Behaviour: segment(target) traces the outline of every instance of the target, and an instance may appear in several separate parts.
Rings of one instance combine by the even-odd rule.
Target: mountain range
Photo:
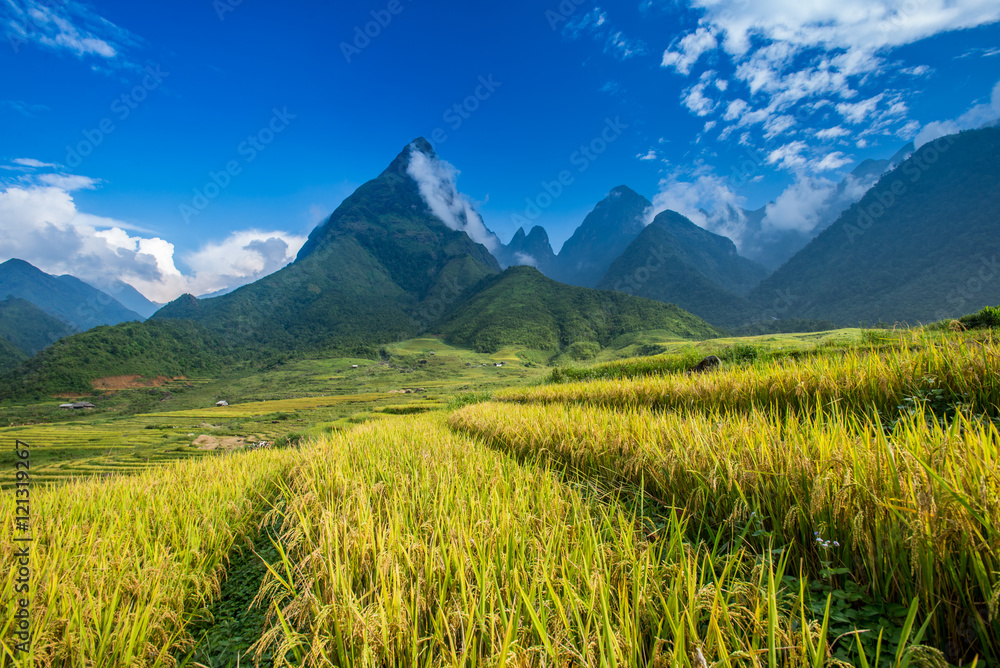
[[[434,324],[452,304],[464,298],[468,290],[485,277],[501,273],[500,265],[484,246],[473,241],[464,231],[453,229],[431,210],[412,174],[417,164],[438,163],[437,155],[427,140],[419,139],[407,146],[381,175],[359,187],[336,211],[312,232],[292,264],[256,282],[219,297],[200,300],[191,295],[182,296],[155,313],[154,319],[187,319],[239,341],[288,349],[309,349],[378,344],[412,337]],[[452,204],[461,200],[450,182],[436,184]],[[458,223],[468,224],[463,210]]]
[[[137,313],[130,310],[108,294],[72,276],[66,275],[52,276],[19,259],[12,259],[0,264],[0,299],[12,296],[30,301],[46,312],[78,330],[86,330],[96,326],[144,319]]]
[[[783,323],[821,322],[852,326],[889,322],[915,323],[955,317],[1000,301],[997,222],[1000,216],[1000,128],[985,128],[946,137],[914,150],[908,146],[888,160],[863,162],[836,189],[814,237],[785,238],[769,256],[745,257],[732,240],[706,230],[673,210],[654,214],[651,202],[625,185],[610,190],[556,255],[543,227],[521,230],[502,245],[455,186],[453,173],[423,138],[408,144],[382,173],[359,188],[312,232],[292,264],[258,281],[213,298],[182,297],[159,309],[150,320],[72,336],[24,363],[40,344],[71,331],[143,318],[112,297],[70,276],[52,277],[17,259],[0,265],[0,298],[11,295],[0,355],[0,365],[22,364],[15,373],[23,388],[52,388],[55,368],[95,357],[105,346],[127,347],[131,362],[113,365],[120,372],[153,373],[159,365],[174,372],[195,360],[199,368],[220,367],[229,358],[314,351],[343,351],[374,356],[380,344],[435,333],[452,342],[486,352],[519,345],[556,354],[571,347],[606,346],[626,335],[654,329],[669,337],[704,338],[757,323],[758,330],[780,331]],[[115,294],[146,312],[156,306],[123,283]],[[42,333],[27,343],[9,334],[16,321],[33,322],[31,332]],[[770,266],[799,242],[804,246],[772,273]],[[748,214],[763,233],[767,208]],[[92,366],[84,365],[72,384],[83,386]],[[183,340],[199,341],[187,358]]]
[[[883,176],[874,188],[796,255],[755,289],[751,297],[760,307],[781,306],[771,317],[824,318],[847,327],[880,322],[917,324],[953,318],[1000,302],[1000,128],[986,128],[944,137],[921,147],[900,165]]]

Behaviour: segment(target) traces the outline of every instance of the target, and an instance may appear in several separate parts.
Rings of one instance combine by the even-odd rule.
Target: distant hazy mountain
[[[151,301],[132,286],[120,280],[115,280],[110,284],[102,287],[103,291],[110,295],[127,308],[145,318],[151,317],[163,304]]]
[[[31,356],[60,339],[75,333],[75,329],[66,323],[46,313],[29,301],[19,298],[9,297],[0,302],[0,337],[13,345],[26,355]]]
[[[897,167],[914,152],[914,146],[910,142],[889,159],[879,160],[869,159],[862,162],[828,194],[817,212],[818,220],[814,227],[806,231],[796,228],[781,229],[766,225],[767,206],[754,211],[744,210],[740,212],[745,218],[746,230],[743,244],[740,250],[743,255],[772,270],[776,269],[832,224],[844,211],[859,200],[887,172]]]
[[[165,306],[153,318],[181,318],[199,321],[212,331],[244,341],[293,349],[380,343],[410,337],[432,325],[466,296],[467,291],[485,277],[500,272],[500,266],[488,250],[463,231],[450,227],[439,215],[448,216],[451,224],[475,232],[471,213],[449,180],[434,174],[446,174],[430,144],[422,138],[407,146],[381,175],[358,188],[325,222],[313,230],[294,263],[275,273],[225,295],[203,301],[187,295]],[[421,187],[433,197],[434,211],[422,194]]]
[[[70,275],[52,276],[19,259],[12,259],[0,264],[0,299],[12,296],[24,299],[34,304],[47,313],[64,321],[81,331],[97,326],[143,319],[139,314],[128,309],[111,296]]]
[[[551,277],[568,284],[589,287],[595,287],[611,265],[642,231],[652,205],[647,199],[626,186],[619,186],[611,191],[606,198],[599,203],[561,248]]]
[[[598,285],[598,289],[608,289],[675,304],[717,326],[734,326],[742,324],[750,318],[752,309],[748,301],[742,297],[760,282],[769,273],[763,267],[739,255],[735,245],[730,239],[708,232],[675,211],[663,211],[647,226],[614,263]]]
[[[862,199],[754,291],[752,296],[760,306],[777,312],[770,317],[824,318],[842,325],[898,321],[913,324],[959,316],[1000,301],[1000,128],[968,131],[924,145],[904,163],[886,175]]]
[[[634,332],[648,330],[665,330],[683,338],[707,338],[718,334],[708,323],[676,306],[618,293],[570,286],[551,280],[532,267],[511,267],[499,276],[486,279],[476,295],[460,307],[435,330],[451,343],[471,347],[482,352],[492,352],[506,346],[523,346],[542,350],[557,351],[577,342],[594,342],[606,347],[615,337]]]
[[[526,235],[523,228],[519,228],[509,243],[500,249],[495,254],[502,267],[517,266],[532,266],[537,268],[544,274],[548,275],[554,270],[556,258],[546,232],[541,226],[536,226]]]

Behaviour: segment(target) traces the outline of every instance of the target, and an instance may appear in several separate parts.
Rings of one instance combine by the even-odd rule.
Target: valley
[[[685,215],[622,184],[609,190],[556,252],[544,226],[520,227],[505,245],[457,186],[458,171],[420,137],[303,234],[256,238],[233,250],[255,274],[212,279],[212,291],[197,296],[176,286],[200,284],[173,266],[168,304],[155,303],[111,271],[89,283],[12,258],[0,264],[0,453],[0,554],[11,567],[0,575],[0,666],[188,667],[273,666],[871,666],[881,668],[995,666],[1000,662],[1000,343],[1000,292],[994,279],[1000,128],[984,126],[864,162],[829,188],[809,230],[774,228],[775,202],[753,213],[722,202],[714,213],[684,205]],[[146,253],[119,227],[91,239],[116,240],[115,263]],[[160,238],[143,242],[162,255],[174,247]],[[735,231],[717,223],[720,211],[743,225]],[[52,183],[92,183],[49,174]]]

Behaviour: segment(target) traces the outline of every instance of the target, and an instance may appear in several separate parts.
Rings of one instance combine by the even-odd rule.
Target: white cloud
[[[685,35],[676,46],[665,51],[661,64],[664,67],[670,67],[680,74],[689,75],[694,64],[706,53],[718,48],[718,42],[715,36],[710,30],[699,28],[695,32]]]
[[[1000,118],[1000,81],[992,88],[991,99],[987,102],[975,105],[956,119],[930,122],[915,135],[914,142],[917,148],[942,136],[959,132],[965,130],[978,128],[990,122]]]
[[[875,182],[861,182],[852,175],[848,175],[839,185],[826,178],[799,174],[794,182],[783,191],[775,200],[766,206],[764,218],[761,225],[761,230],[765,237],[777,232],[795,231],[805,234],[811,234],[828,226],[847,208],[861,199]]]
[[[167,302],[186,292],[201,294],[248,283],[276,270],[293,259],[305,241],[305,237],[279,232],[252,230],[234,232],[225,240],[208,242],[198,250],[181,258],[190,270],[184,273],[175,265],[175,245],[159,237],[131,234],[125,230],[138,228],[121,221],[92,215],[79,211],[71,193],[74,189],[94,187],[98,182],[88,177],[44,174],[30,180],[20,179],[17,183],[0,184],[0,247],[0,262],[16,256],[51,274],[70,274],[93,284],[106,285],[118,279],[130,284],[154,301]]]
[[[884,95],[880,94],[871,98],[854,103],[841,103],[836,105],[837,111],[844,117],[846,121],[852,124],[860,124],[873,115]]]
[[[771,139],[776,136],[783,134],[795,125],[795,121],[794,117],[787,115],[781,115],[770,118],[764,125],[766,139]]]
[[[716,102],[705,95],[708,84],[703,82],[691,87],[686,91],[683,100],[686,107],[695,114],[701,117],[706,116],[714,111],[717,106]]]
[[[741,99],[735,99],[728,104],[727,109],[724,115],[724,120],[729,121],[733,121],[739,119],[743,112],[749,107],[748,103]]]
[[[31,118],[39,116],[46,112],[50,111],[50,108],[44,105],[34,104],[29,103],[19,100],[0,100],[0,108],[10,109],[27,118]]]
[[[433,214],[453,230],[466,232],[472,240],[483,245],[492,252],[499,246],[499,241],[495,235],[487,229],[481,217],[475,210],[470,200],[458,191],[456,184],[458,172],[452,165],[434,156],[430,156],[411,145],[409,165],[406,172],[416,181],[421,195]]]
[[[657,156],[656,152],[651,148],[646,154],[639,154],[636,156],[639,160],[644,161],[649,161],[656,160]]]
[[[659,191],[652,200],[653,206],[648,212],[645,221],[647,225],[660,213],[666,210],[675,211],[683,215],[702,228],[730,238],[739,247],[744,240],[746,220],[743,211],[745,200],[730,189],[724,179],[710,172],[687,176],[678,172],[660,181]]]
[[[834,182],[822,178],[802,177],[786,189],[774,202],[767,205],[763,226],[764,230],[777,230],[784,231],[793,230],[805,233],[811,232],[821,220],[837,188]]]
[[[563,30],[564,34],[572,38],[577,38],[587,33],[596,31],[604,26],[607,22],[607,14],[598,7],[591,11],[582,15],[578,18],[568,21]]]
[[[647,50],[644,42],[626,37],[621,31],[616,31],[608,37],[605,48],[605,52],[615,56],[621,60],[626,60],[632,57],[645,54]]]
[[[577,39],[590,34],[595,40],[604,42],[604,53],[611,55],[623,61],[635,56],[647,53],[647,47],[643,41],[627,37],[621,30],[617,30],[609,24],[607,13],[599,7],[574,19],[569,20],[562,30],[563,35],[571,39]]]
[[[921,77],[931,73],[933,69],[926,65],[920,65],[912,67],[906,68],[899,71],[903,74],[916,77]]]
[[[826,49],[841,49],[854,53],[873,53],[881,49],[909,44],[940,33],[979,26],[1000,20],[1000,6],[993,0],[923,0],[919,2],[905,2],[901,0],[846,0],[811,2],[796,0],[692,0],[692,6],[706,10],[701,24],[724,34],[722,46],[730,55],[741,56],[752,50],[754,39],[785,43],[795,49],[820,46]]]
[[[621,85],[617,82],[612,80],[608,80],[599,90],[600,92],[609,94],[610,95],[618,95],[621,91]]]
[[[7,22],[8,40],[16,52],[26,44],[33,43],[53,50],[67,52],[79,58],[97,58],[106,63],[130,65],[122,53],[139,43],[138,39],[128,31],[107,20],[81,2],[53,2],[41,0],[23,0],[19,3],[7,1],[6,6],[12,18]]]
[[[850,131],[840,126],[837,126],[820,130],[815,133],[816,138],[823,140],[835,139],[847,136],[851,134]]]
[[[38,180],[47,185],[70,192],[81,190],[93,190],[99,185],[100,181],[85,176],[61,174],[43,174],[38,176]]]
[[[921,124],[915,120],[910,121],[896,132],[896,136],[905,141],[913,140],[921,129]]]
[[[27,158],[18,158],[11,161],[14,164],[34,169],[37,168],[57,168],[58,165],[50,163],[46,163],[35,159]]]
[[[805,167],[809,161],[801,154],[809,148],[803,141],[795,141],[784,145],[768,153],[767,164],[775,164],[782,168],[788,169],[792,171]]]
[[[514,264],[518,266],[531,266],[537,268],[538,266],[538,260],[533,256],[529,254],[521,252],[517,252],[514,257]]]
[[[831,171],[838,170],[852,163],[853,159],[838,151],[829,154],[817,161],[813,161],[811,164],[812,169],[817,172]]]

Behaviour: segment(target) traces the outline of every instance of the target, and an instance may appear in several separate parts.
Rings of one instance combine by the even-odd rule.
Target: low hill
[[[29,301],[11,297],[0,302],[0,337],[19,349],[26,356],[31,356],[60,339],[72,334],[76,331],[70,326],[46,313]]]
[[[713,337],[719,333],[706,322],[676,306],[614,292],[575,287],[555,282],[531,267],[511,267],[500,276],[485,280],[474,297],[458,308],[437,330],[452,344],[471,347],[481,352],[493,352],[503,347],[515,345],[549,351],[558,351],[578,342],[594,342],[605,346],[614,338],[628,333],[646,330],[666,330],[681,338],[696,339]]]
[[[753,307],[742,296],[763,279],[767,272],[763,267],[739,255],[733,241],[700,228],[682,215],[669,210],[661,213],[643,231],[614,263],[598,285],[598,289],[613,290],[677,305],[716,326],[729,327],[741,325],[752,317]]]
[[[313,230],[294,263],[275,273],[223,296],[200,300],[188,294],[157,311],[153,319],[189,319],[203,324],[211,331],[247,345],[260,345],[288,350],[323,349],[362,344],[377,344],[408,338],[427,329],[484,277],[501,272],[499,265],[484,245],[474,242],[465,229],[476,231],[476,214],[467,207],[428,141],[420,139],[407,146],[381,175],[358,188],[325,222]]]
[[[42,271],[27,262],[17,259],[12,259],[0,264],[0,299],[12,296],[27,300],[49,314],[71,324],[76,329],[82,331],[95,327],[142,319],[140,315],[128,309],[109,295],[72,276],[53,276]]]
[[[93,380],[111,376],[137,375],[147,377],[214,374],[239,361],[239,354],[226,342],[195,323],[146,321],[99,327],[60,340],[0,378],[0,399],[43,399],[59,393],[93,394]]]
[[[752,296],[761,307],[780,303],[781,317],[827,319],[845,327],[881,322],[919,324],[958,316],[1000,302],[1000,237],[996,223],[1000,218],[1000,128],[967,131],[936,140],[921,147],[899,167],[885,175],[872,190],[756,289]]]

